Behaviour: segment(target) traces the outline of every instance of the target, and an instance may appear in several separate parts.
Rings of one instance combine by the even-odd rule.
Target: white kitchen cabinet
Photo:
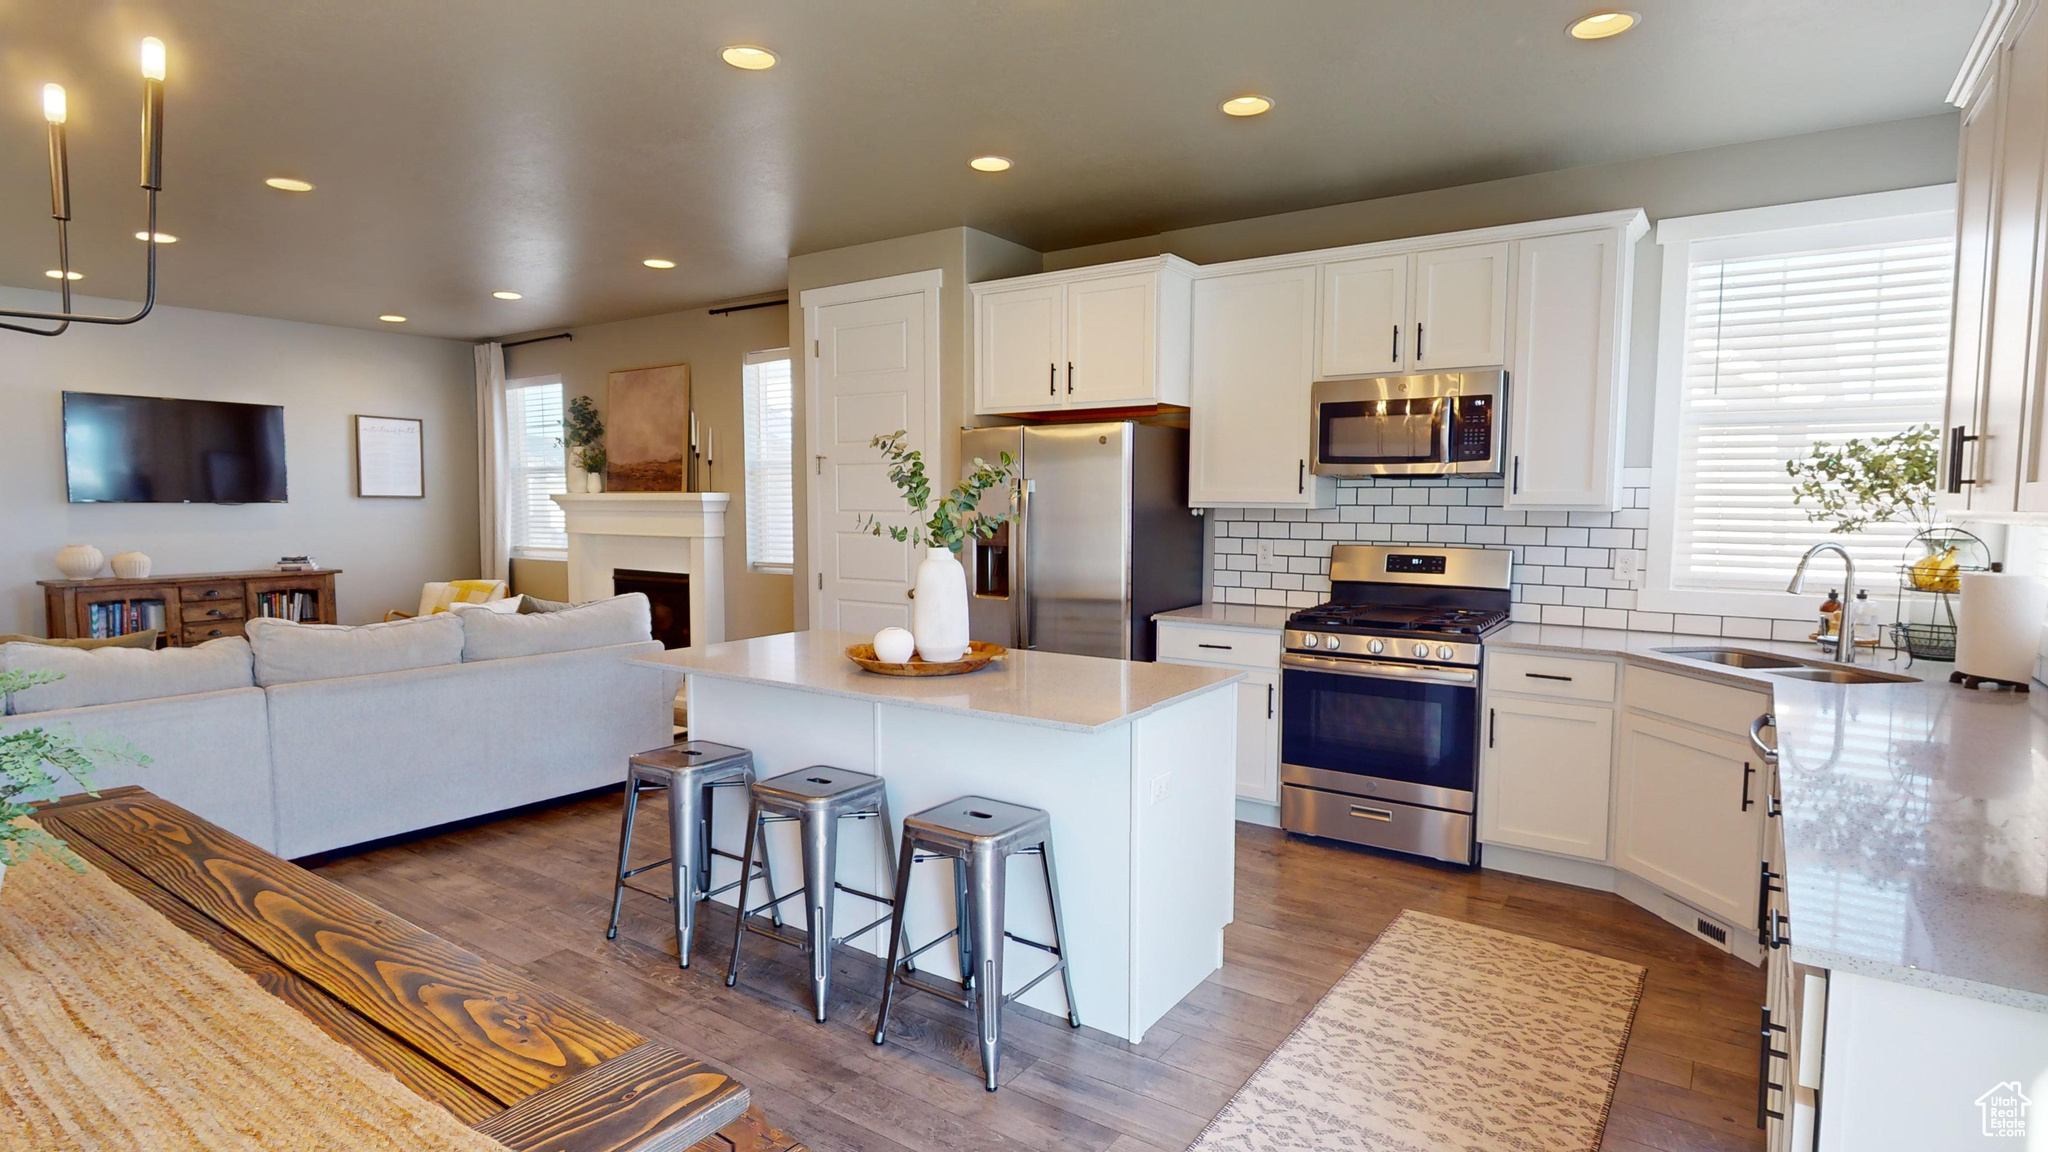
[[[1756,928],[1758,869],[1763,857],[1762,826],[1768,775],[1745,735],[1701,730],[1630,710],[1622,714],[1616,797],[1614,864],[1705,912],[1752,931]]]
[[[1498,694],[1490,670],[1485,739],[1479,772],[1479,839],[1486,844],[1502,844],[1599,861],[1607,860],[1614,722],[1614,708]]]
[[[1334,261],[1321,266],[1321,295],[1317,378],[1400,374],[1404,370],[1403,339],[1408,322],[1411,254]]]
[[[1515,246],[1514,348],[1509,375],[1506,503],[1512,507],[1615,507],[1619,506],[1632,254],[1640,228],[1607,228],[1518,241]]]
[[[1414,254],[1412,306],[1414,346],[1408,362],[1414,372],[1433,372],[1453,369],[1501,366],[1506,360],[1510,254],[1511,245],[1504,242],[1461,247],[1423,250]]]
[[[1245,679],[1237,685],[1238,707],[1236,796],[1241,799],[1275,805],[1279,804],[1279,675],[1277,671],[1248,671]]]
[[[971,285],[975,303],[976,414],[1026,414],[1079,409],[1188,404],[1190,265],[1174,256],[1149,259]]]
[[[1335,481],[1309,473],[1311,452],[1310,403],[1315,339],[1317,268],[1305,265],[1205,277],[1194,284],[1191,382],[1190,505],[1197,506],[1331,507],[1334,503]]]

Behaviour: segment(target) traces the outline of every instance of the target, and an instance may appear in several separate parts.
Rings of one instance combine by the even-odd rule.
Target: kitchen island
[[[751,749],[761,778],[823,763],[884,777],[895,818],[971,793],[1050,812],[1079,1015],[1085,1024],[1133,1042],[1222,963],[1222,929],[1231,921],[1234,854],[1235,672],[1030,651],[1014,651],[982,671],[958,677],[904,678],[865,673],[845,657],[845,648],[868,637],[829,631],[806,631],[663,652],[640,661],[687,681],[690,736]],[[907,916],[914,946],[955,926],[949,866],[939,861],[917,867]],[[889,891],[883,854],[867,831],[848,825],[840,840],[840,882],[878,892]],[[1008,930],[1027,939],[1051,940],[1051,916],[1040,885],[1019,870],[1008,887]],[[793,825],[770,826],[770,858],[782,893],[802,875]],[[715,843],[738,855],[744,831],[743,797],[726,789],[717,799]],[[1033,987],[1021,1003],[1064,1016],[1058,980]],[[919,966],[941,976],[958,977],[951,947],[919,956]],[[1012,990],[1036,974],[1037,953],[1014,956]],[[870,953],[886,953],[886,932],[878,929],[845,942]],[[842,924],[865,923],[865,901],[843,896]],[[738,875],[736,864],[720,859],[714,888]]]

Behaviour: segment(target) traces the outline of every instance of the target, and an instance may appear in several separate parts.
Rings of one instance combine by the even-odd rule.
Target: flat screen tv
[[[212,503],[235,504],[287,501],[283,408],[279,406],[66,391],[63,395],[66,470],[69,502]]]

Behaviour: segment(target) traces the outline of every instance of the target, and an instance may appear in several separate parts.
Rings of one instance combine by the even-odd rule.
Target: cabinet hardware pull
[[[911,599],[915,599],[915,588],[913,587],[906,590],[906,598]]]
[[[1770,948],[1775,949],[1791,944],[1789,932],[1789,916],[1778,910],[1773,910],[1770,918],[1768,943]]]
[[[1392,347],[1390,359],[1397,366],[1400,358],[1399,348],[1400,324],[1395,324],[1392,328]]]
[[[1756,771],[1750,762],[1745,761],[1743,768],[1742,795],[1741,800],[1741,810],[1745,811],[1749,810],[1753,803],[1750,793],[1750,787],[1751,779]]]
[[[205,598],[217,598],[220,594],[218,589],[207,589],[205,593]]]
[[[1198,642],[1198,647],[1207,649],[1234,650],[1234,646],[1226,644],[1219,644],[1204,642]]]
[[[1517,455],[1513,458],[1511,494],[1519,494],[1520,480],[1521,458]]]
[[[1372,808],[1359,805],[1352,805],[1349,810],[1353,817],[1384,822],[1391,822],[1393,818],[1393,811],[1386,809]]]
[[[1275,712],[1275,694],[1274,685],[1270,684],[1266,684],[1267,690],[1267,717],[1269,720],[1274,718]]]
[[[1298,494],[1305,494],[1305,459],[1298,460]]]
[[[1769,861],[1760,863],[1761,868],[1758,911],[1757,916],[1759,946],[1768,947],[1770,943],[1769,928],[1771,921],[1770,894],[1775,893],[1782,893],[1784,889],[1772,881],[1783,879],[1782,874],[1776,873],[1769,868]]]
[[[1074,364],[1070,361],[1067,366],[1067,394],[1072,395],[1074,388]]]
[[[1572,683],[1573,677],[1569,675],[1551,674],[1531,672],[1524,672],[1525,677],[1543,680]]]
[[[815,456],[814,474],[822,476],[822,466],[825,456],[821,454]]]
[[[1049,363],[1049,378],[1048,385],[1049,395],[1057,395],[1057,363]]]
[[[1768,1092],[1773,1089],[1783,1090],[1783,1086],[1769,1081],[1770,1063],[1772,1058],[1789,1059],[1789,1053],[1772,1048],[1772,1031],[1787,1032],[1786,1027],[1772,1023],[1770,1009],[1767,1004],[1761,1010],[1761,1021],[1759,1033],[1757,1126],[1761,1130],[1767,1127],[1767,1120],[1772,1119],[1784,1120],[1784,1114],[1769,1109]]]
[[[1964,444],[1977,441],[1979,436],[1966,435],[1966,426],[1958,425],[1951,428],[1949,433],[1948,474],[1947,491],[1951,494],[1960,494],[1964,485],[1975,484],[1976,480],[1963,477],[1962,456]]]
[[[1424,328],[1422,323],[1418,321],[1417,326],[1416,359],[1418,366],[1425,356],[1424,349]]]
[[[1488,748],[1492,749],[1495,745],[1495,737],[1497,713],[1495,709],[1489,708],[1488,713]]]
[[[208,610],[207,615],[211,618],[219,619],[223,616],[222,610],[216,608]]]

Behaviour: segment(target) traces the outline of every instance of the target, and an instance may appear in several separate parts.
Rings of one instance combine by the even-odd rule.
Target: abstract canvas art
[[[690,377],[687,363],[610,372],[608,379],[606,420],[607,489],[614,492],[685,491],[686,463],[689,449]]]

